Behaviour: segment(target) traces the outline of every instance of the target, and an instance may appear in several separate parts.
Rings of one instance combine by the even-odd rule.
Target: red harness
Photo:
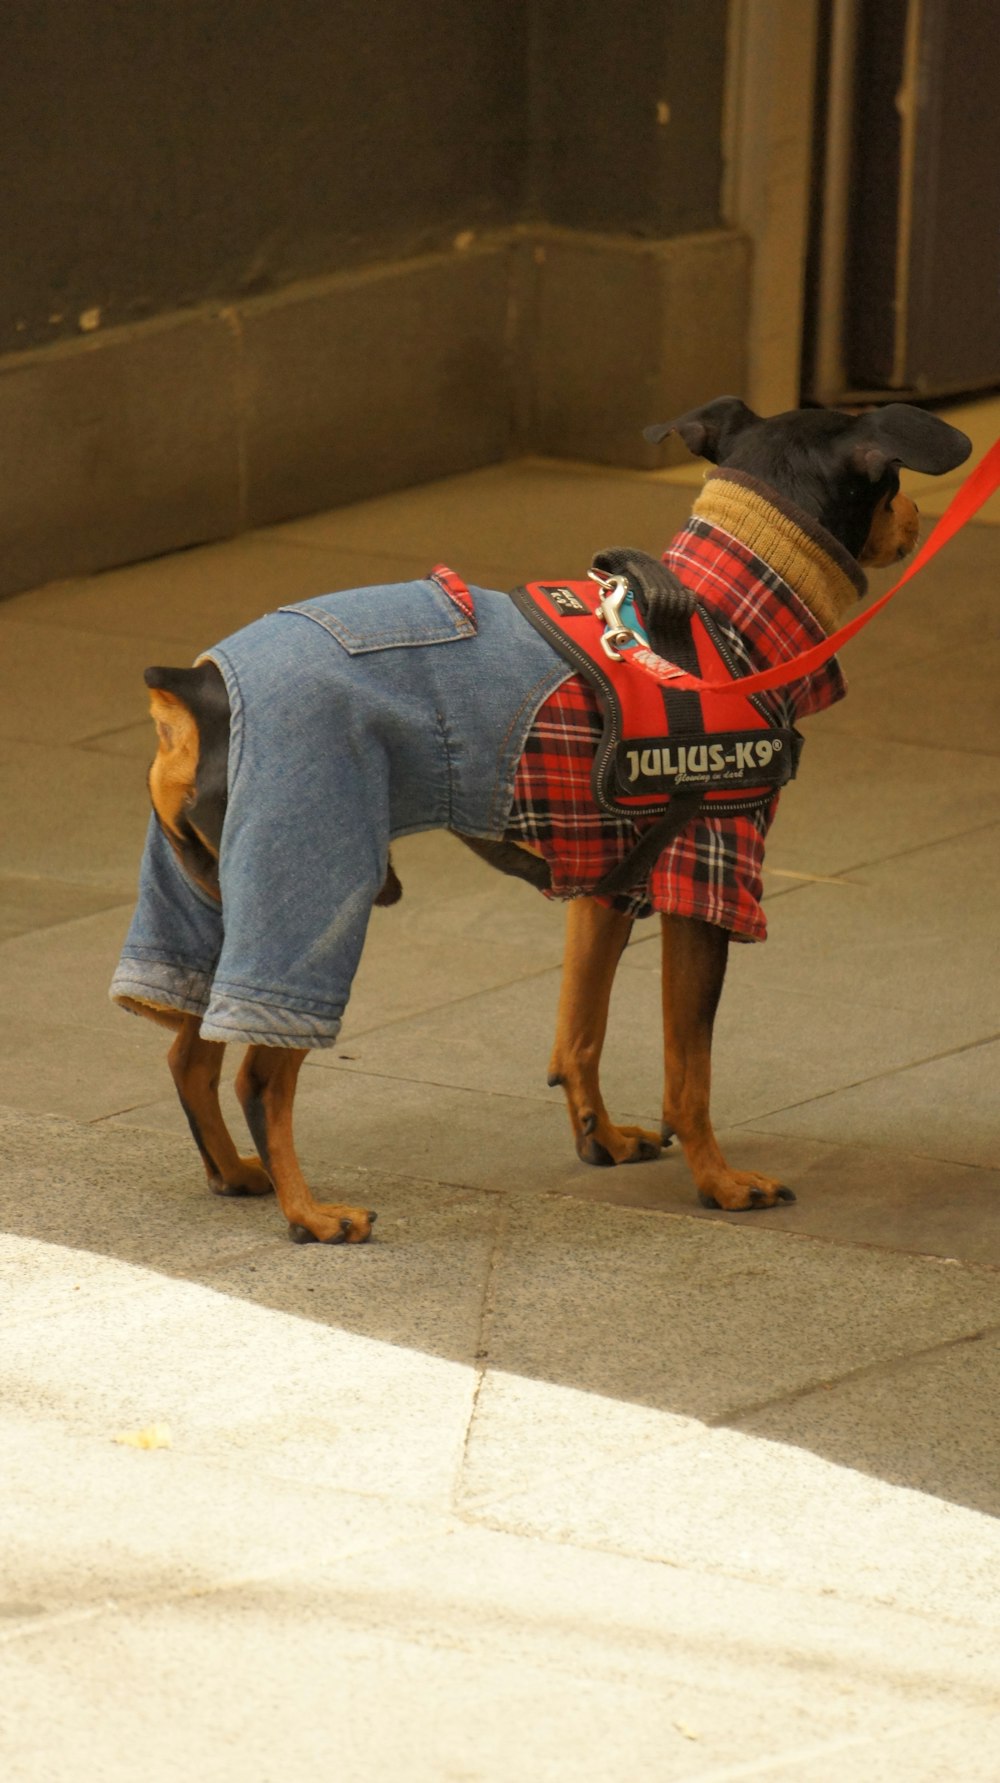
[[[741,667],[734,660],[725,637],[708,611],[698,606],[677,639],[670,662],[650,651],[643,635],[622,627],[609,641],[604,613],[599,612],[604,590],[593,580],[554,584],[534,581],[511,594],[520,611],[596,691],[603,719],[603,734],[593,763],[592,786],[597,805],[612,815],[636,818],[662,816],[674,798],[696,796],[714,816],[748,813],[765,807],[796,772],[803,742],[798,730],[778,725],[761,699],[745,695],[740,686]]]

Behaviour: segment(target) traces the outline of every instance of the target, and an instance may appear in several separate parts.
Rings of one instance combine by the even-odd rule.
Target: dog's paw
[[[750,1211],[795,1202],[796,1196],[792,1190],[779,1182],[753,1172],[726,1171],[718,1173],[698,1185],[698,1198],[702,1205],[728,1211]]]
[[[228,1197],[246,1197],[267,1195],[273,1192],[273,1183],[257,1156],[239,1157],[239,1171],[226,1180],[218,1171],[213,1170],[208,1177],[210,1189],[218,1195]]]
[[[294,1243],[357,1244],[367,1242],[377,1217],[377,1212],[346,1206],[327,1204],[318,1204],[308,1212],[308,1224],[289,1221],[289,1236]]]
[[[584,1162],[597,1167],[607,1167],[655,1160],[660,1155],[661,1141],[656,1133],[634,1126],[617,1127],[608,1122],[599,1122],[596,1116],[591,1115],[584,1118],[577,1140],[577,1154]]]

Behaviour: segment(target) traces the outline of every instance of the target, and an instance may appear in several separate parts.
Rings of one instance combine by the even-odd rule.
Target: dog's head
[[[670,422],[645,428],[645,438],[656,443],[675,431],[693,454],[752,476],[816,520],[864,566],[884,567],[909,554],[916,542],[919,517],[914,503],[900,492],[900,467],[935,476],[954,469],[968,457],[972,444],[966,435],[934,415],[901,402],[858,415],[830,409],[803,409],[761,419],[738,398],[725,395]]]

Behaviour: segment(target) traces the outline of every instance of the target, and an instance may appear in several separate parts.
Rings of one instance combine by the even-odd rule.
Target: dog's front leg
[[[179,1022],[176,1037],[168,1054],[168,1062],[181,1104],[203,1162],[210,1187],[220,1195],[245,1196],[271,1193],[272,1184],[258,1157],[240,1156],[228,1130],[219,1104],[218,1089],[225,1044],[202,1039],[199,1017],[184,1015]]]
[[[656,1134],[637,1127],[616,1127],[610,1120],[602,1100],[599,1083],[599,1068],[615,971],[631,930],[631,918],[591,898],[581,897],[570,901],[567,916],[567,933],[555,1043],[549,1066],[549,1084],[561,1084],[565,1092],[578,1154],[584,1162],[604,1166],[652,1159],[659,1155],[660,1143]]]
[[[292,1120],[295,1089],[301,1065],[307,1055],[305,1050],[251,1045],[237,1075],[236,1089],[249,1127],[296,1242],[361,1243],[368,1239],[377,1214],[354,1206],[317,1202],[305,1181],[294,1146]]]
[[[679,1136],[702,1203],[730,1210],[748,1209],[796,1199],[793,1193],[778,1182],[758,1174],[731,1169],[719,1148],[710,1118],[711,1050],[714,1019],[724,980],[729,940],[726,929],[694,919],[662,916],[662,957],[665,1070],[664,1124]]]

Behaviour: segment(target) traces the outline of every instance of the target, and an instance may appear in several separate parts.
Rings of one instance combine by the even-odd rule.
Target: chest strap
[[[613,637],[614,648],[609,648],[601,606],[602,589],[590,579],[559,584],[535,582],[514,590],[511,597],[523,615],[594,689],[604,723],[592,771],[592,789],[599,808],[616,817],[663,817],[683,799],[685,823],[701,803],[713,817],[750,812],[763,808],[795,774],[803,742],[797,730],[777,724],[763,701],[740,692],[740,669],[720,628],[703,608],[697,607],[671,627],[670,662],[652,653],[634,616]],[[654,675],[641,665],[644,656],[662,671]]]

